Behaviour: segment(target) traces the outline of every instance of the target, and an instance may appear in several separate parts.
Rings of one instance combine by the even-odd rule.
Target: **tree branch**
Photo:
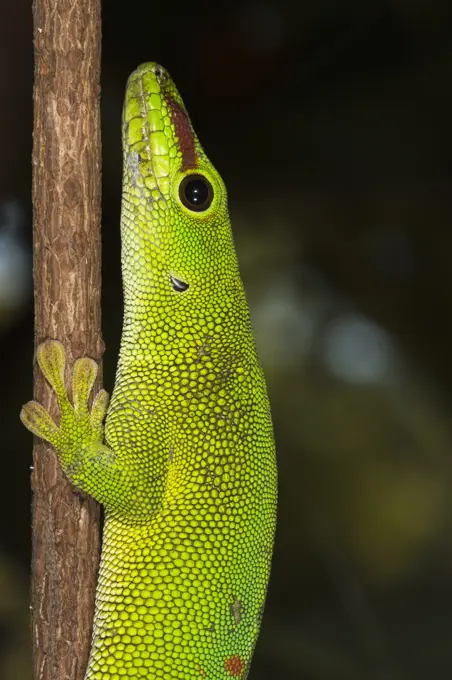
[[[86,354],[99,361],[103,351],[100,323],[101,256],[100,234],[101,162],[99,96],[100,92],[101,0],[33,0],[35,60],[33,177],[35,315],[35,345],[50,337],[62,341],[66,349],[70,369],[75,358]],[[53,450],[44,442],[36,440],[34,445],[33,498],[32,624],[35,680],[83,680],[88,658],[99,553],[99,509],[93,501],[76,493],[64,477]],[[35,369],[35,398],[58,420],[56,401],[41,373]]]

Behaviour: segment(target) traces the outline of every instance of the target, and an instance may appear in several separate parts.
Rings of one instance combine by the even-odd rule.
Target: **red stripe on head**
[[[182,155],[182,169],[185,170],[197,167],[197,155],[195,147],[195,141],[194,136],[188,116],[184,109],[171,97],[166,97],[165,99],[170,110],[171,120],[175,128],[175,133],[178,140],[180,151]]]

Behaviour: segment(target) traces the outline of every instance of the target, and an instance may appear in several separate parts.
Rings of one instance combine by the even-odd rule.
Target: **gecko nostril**
[[[189,287],[189,284],[176,278],[171,275],[170,276],[170,280],[173,287],[176,292],[182,292],[186,291]]]

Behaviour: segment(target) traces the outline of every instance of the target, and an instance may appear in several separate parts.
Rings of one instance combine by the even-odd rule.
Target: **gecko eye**
[[[179,197],[184,206],[190,210],[196,212],[201,212],[207,210],[210,206],[213,200],[213,189],[211,184],[204,176],[196,174],[190,174],[183,179],[179,187]]]

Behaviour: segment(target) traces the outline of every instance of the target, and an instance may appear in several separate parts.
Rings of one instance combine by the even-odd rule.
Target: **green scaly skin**
[[[70,481],[105,505],[105,522],[92,645],[86,680],[121,680],[125,678],[223,680],[247,677],[261,621],[269,575],[276,516],[276,468],[271,418],[265,383],[256,352],[245,295],[239,273],[229,220],[225,185],[203,151],[191,127],[183,102],[168,74],[154,62],[140,66],[128,80],[123,117],[124,172],[121,227],[125,316],[117,374],[110,407],[104,390],[97,395],[90,411],[87,406],[98,365],[88,357],[76,361],[73,371],[73,406],[64,387],[64,350],[62,344],[49,339],[38,348],[36,360],[56,393],[62,414],[59,428],[40,404],[29,402],[20,413],[27,428],[52,444]],[[182,203],[179,186],[190,173],[207,179],[214,192],[200,212]],[[181,291],[176,281],[189,285]]]

